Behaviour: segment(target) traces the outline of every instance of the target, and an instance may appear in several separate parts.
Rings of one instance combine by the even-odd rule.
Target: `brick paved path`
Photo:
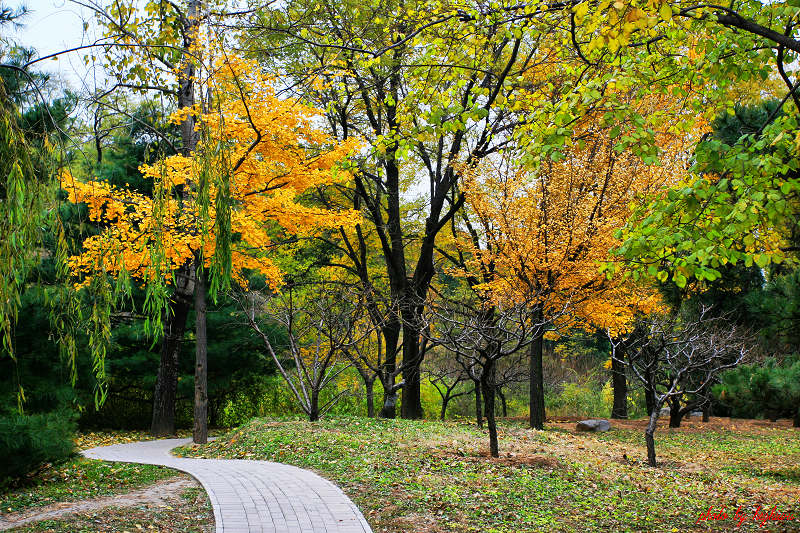
[[[356,506],[336,485],[309,471],[288,465],[264,461],[177,458],[168,453],[172,448],[189,443],[192,439],[167,439],[98,447],[83,451],[83,455],[89,458],[110,461],[161,465],[185,472],[196,478],[204,486],[213,507],[217,533],[269,532],[274,533],[371,533],[370,527]]]

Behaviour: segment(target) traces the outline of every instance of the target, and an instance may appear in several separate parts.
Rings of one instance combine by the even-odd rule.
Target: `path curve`
[[[265,461],[179,458],[169,454],[173,448],[189,443],[192,439],[164,439],[106,446],[89,449],[82,452],[86,458],[120,462],[161,465],[188,473],[198,480],[206,491],[213,507],[217,533],[267,532],[272,533],[371,533],[370,527],[357,507],[336,485],[312,472],[289,465]]]

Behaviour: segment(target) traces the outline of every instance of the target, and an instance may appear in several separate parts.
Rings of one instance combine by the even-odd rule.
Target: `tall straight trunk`
[[[179,269],[176,275],[176,288],[164,316],[164,336],[161,347],[160,360],[154,392],[153,401],[153,408],[150,432],[152,436],[167,436],[175,434],[175,411],[177,388],[179,357],[185,332],[188,314],[191,307],[190,292],[192,285],[192,271],[188,269]]]
[[[624,352],[620,351],[613,357],[611,362],[613,397],[613,405],[611,415],[612,419],[628,419],[627,398],[627,385],[624,361]]]
[[[496,387],[496,391],[501,400],[502,411],[502,415],[503,417],[507,417],[508,416],[507,405],[507,400],[506,396],[502,391],[501,387]]]
[[[654,434],[657,427],[657,423],[659,415],[658,409],[654,406],[649,418],[649,422],[645,432],[645,438],[647,450],[648,464],[652,467],[657,467],[654,438]]]
[[[424,415],[421,403],[421,374],[420,370],[421,364],[419,337],[422,328],[416,323],[416,317],[412,315],[412,318],[405,320],[403,327],[403,390],[401,416],[405,419],[421,419]],[[413,314],[416,311],[409,311]]]
[[[399,320],[391,320],[382,328],[386,350],[385,363],[382,370],[383,374],[382,380],[383,390],[383,401],[379,417],[393,420],[396,416],[397,393],[394,387],[394,374],[396,370],[396,357],[401,327]]]
[[[372,379],[365,380],[366,400],[368,415],[369,418],[375,418],[374,393],[374,378]]]
[[[702,410],[702,421],[705,423],[709,422],[710,418],[711,405],[711,401],[709,400],[704,403]]]
[[[206,321],[207,307],[205,273],[198,272],[195,285],[196,347],[195,375],[194,420],[193,439],[195,444],[207,444],[208,432],[208,400],[207,377],[208,371],[207,348],[207,325]]]
[[[475,405],[476,423],[479,428],[483,428],[482,403],[482,388],[480,379],[474,382],[475,386]]]
[[[310,397],[310,402],[308,415],[309,417],[309,421],[314,422],[318,421],[320,417],[319,408],[319,392],[316,387],[312,389]]]
[[[678,399],[673,400],[675,401],[670,402],[670,409],[669,428],[679,428],[683,417],[680,406],[680,403]]]
[[[544,429],[545,414],[543,376],[543,341],[544,327],[539,327],[530,346],[529,362],[530,366],[529,371],[529,419],[530,427],[536,429]],[[541,310],[535,315],[534,319],[541,323]]]
[[[494,380],[495,372],[494,361],[489,361],[484,367],[481,379],[481,383],[483,391],[486,418],[490,444],[490,455],[495,458],[499,457],[499,450],[496,421],[495,416],[495,387]]]
[[[793,419],[793,427],[800,427],[800,405],[798,405]]]

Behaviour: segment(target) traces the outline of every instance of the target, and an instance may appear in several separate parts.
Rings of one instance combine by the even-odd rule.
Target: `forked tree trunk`
[[[201,272],[196,276],[195,295],[196,339],[195,383],[194,406],[194,419],[193,440],[195,444],[207,444],[208,432],[208,398],[207,379],[208,369],[207,346],[207,325],[206,321],[207,309],[205,274]]]
[[[529,361],[530,365],[529,400],[529,407],[530,427],[536,429],[544,429],[545,414],[543,376],[543,337],[544,329],[540,328],[530,346],[530,354]],[[541,322],[541,312],[538,316]]]
[[[445,421],[446,417],[446,413],[448,404],[450,399],[449,395],[442,396],[442,400],[440,412],[440,417],[439,417],[441,421]]]

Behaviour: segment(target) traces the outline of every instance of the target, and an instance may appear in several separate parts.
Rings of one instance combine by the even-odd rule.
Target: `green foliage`
[[[716,385],[713,391],[719,402],[730,408],[733,416],[740,417],[748,417],[765,416],[770,418],[785,417],[796,417],[800,408],[800,358],[795,356],[779,364],[773,357],[761,363],[749,365],[742,365],[721,375],[721,384]]]
[[[549,415],[562,416],[596,417],[605,418],[610,416],[613,400],[609,383],[600,388],[590,381],[582,383],[566,383],[558,394],[549,394],[545,397],[545,401]]]
[[[773,276],[762,290],[749,292],[745,297],[751,316],[761,331],[763,337],[772,351],[795,352],[800,352],[800,268],[786,274]]]
[[[27,415],[15,414],[0,417],[0,456],[5,458],[0,464],[0,483],[7,480],[21,477],[36,470],[44,464],[64,461],[74,454],[74,438],[75,426],[71,413],[64,411],[57,411],[52,413]]]
[[[265,357],[261,343],[238,318],[236,305],[229,300],[223,300],[217,305],[210,305],[207,317],[208,338],[208,357],[209,423],[214,426],[238,425],[263,412],[263,398],[269,394],[271,387],[265,380],[275,372],[273,363]],[[140,318],[130,318],[116,324],[106,360],[109,389],[108,399],[99,410],[89,405],[79,421],[82,427],[125,429],[143,429],[149,427],[152,414],[152,398],[158,367],[159,358]],[[194,388],[194,340],[193,331],[194,315],[190,313],[186,336],[179,359],[176,417],[178,427],[187,427],[191,425]],[[276,338],[281,338],[282,332],[272,326],[266,333]],[[138,290],[135,294],[136,301],[141,301],[142,295]]]
[[[684,182],[646,202],[634,212],[628,224],[618,235],[624,241],[616,252],[662,282],[670,280],[683,289],[692,278],[701,282],[717,280],[725,274],[726,264],[762,268],[794,259],[785,252],[795,235],[800,218],[795,199],[800,191],[800,175],[793,132],[798,128],[796,115],[786,114],[774,117],[777,108],[772,101],[755,108],[739,108],[736,115],[719,117],[714,124],[721,130],[696,146],[694,173]],[[764,121],[755,132],[745,134],[730,142],[737,132],[750,132],[754,127],[752,120]]]

